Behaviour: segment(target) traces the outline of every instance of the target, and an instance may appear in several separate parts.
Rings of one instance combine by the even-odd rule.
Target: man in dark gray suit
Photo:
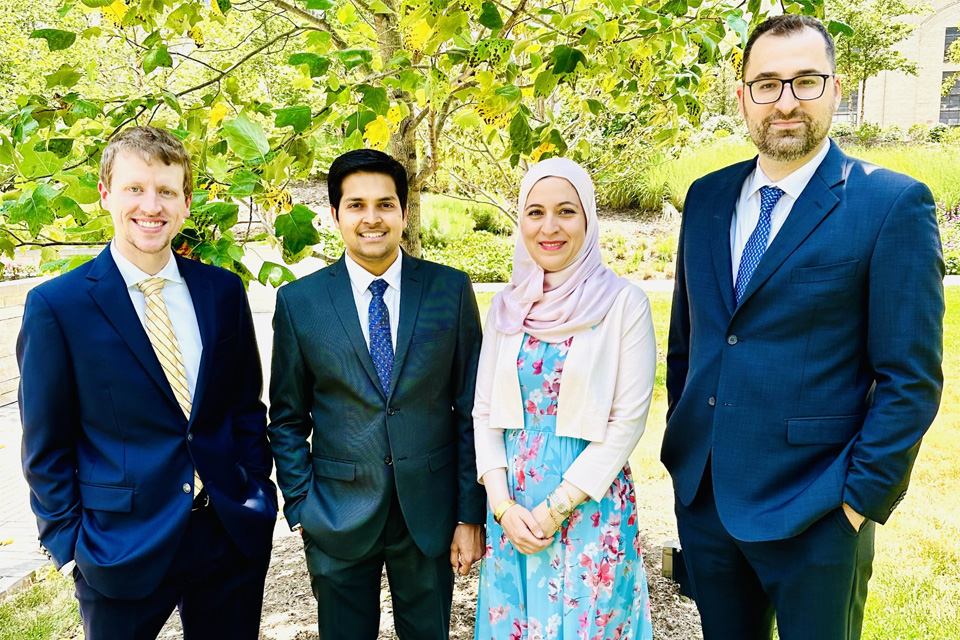
[[[288,522],[302,533],[313,592],[317,599],[320,639],[374,639],[379,635],[380,577],[385,564],[393,598],[395,627],[400,638],[448,638],[454,569],[464,575],[483,552],[484,495],[476,477],[471,415],[481,332],[476,300],[466,273],[408,256],[398,249],[407,221],[407,176],[401,164],[381,151],[357,150],[338,157],[331,166],[328,182],[332,214],[347,250],[337,263],[282,288],[278,293],[274,330],[269,433]]]

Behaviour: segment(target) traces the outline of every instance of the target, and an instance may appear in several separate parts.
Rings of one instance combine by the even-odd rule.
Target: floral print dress
[[[589,499],[576,508],[546,550],[534,555],[524,555],[515,549],[488,509],[486,551],[480,574],[480,586],[475,633],[476,640],[649,640],[652,636],[646,576],[640,547],[634,484],[626,464],[600,502]],[[512,497],[522,506],[531,510],[559,486],[563,474],[590,442],[556,435],[556,413],[563,365],[573,338],[554,346],[525,335],[517,363],[524,407],[524,428],[504,431],[508,465],[508,484]]]

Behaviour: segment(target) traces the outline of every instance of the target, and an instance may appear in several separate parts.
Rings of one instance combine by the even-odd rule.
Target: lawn
[[[960,510],[956,501],[960,493],[960,391],[956,383],[960,378],[960,287],[947,288],[944,371],[947,382],[940,413],[924,441],[913,475],[910,491],[887,525],[877,529],[875,562],[867,606],[863,640],[954,640],[960,637]],[[673,530],[672,497],[669,478],[659,462],[659,445],[663,435],[666,404],[664,385],[664,363],[670,295],[666,293],[650,293],[658,345],[657,382],[647,430],[631,460],[638,491],[642,529],[648,536]],[[78,621],[71,582],[56,574],[0,603],[0,638],[12,640],[42,640],[71,637]],[[492,294],[478,294],[482,316],[486,314]]]

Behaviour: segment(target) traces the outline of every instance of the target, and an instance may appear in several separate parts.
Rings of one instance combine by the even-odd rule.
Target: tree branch
[[[525,8],[527,0],[521,0],[520,4],[516,7],[504,25],[498,33],[497,38],[504,38],[514,26]]]
[[[449,171],[449,174],[463,186],[470,190],[480,194],[487,199],[483,201],[465,198],[450,194],[444,194],[455,199],[493,206],[503,213],[514,225],[518,225],[517,217],[507,208],[478,186],[470,182],[453,171]]]
[[[345,49],[349,47],[346,42],[327,21],[324,17],[318,16],[306,10],[302,9],[282,0],[269,0],[269,2],[282,9],[300,17],[321,30],[331,34],[332,40],[339,50]]]

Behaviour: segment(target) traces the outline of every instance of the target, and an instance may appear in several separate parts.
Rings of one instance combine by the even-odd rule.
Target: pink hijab
[[[586,237],[583,245],[571,264],[559,271],[546,273],[530,256],[518,230],[511,283],[492,299],[490,319],[498,331],[507,334],[523,331],[541,340],[552,343],[560,342],[599,323],[605,316],[618,294],[629,283],[603,264],[599,242],[599,233],[594,186],[587,172],[579,164],[564,158],[551,158],[534,165],[523,178],[518,199],[519,215],[523,216],[529,192],[538,181],[547,177],[565,178],[577,190],[586,218]]]

